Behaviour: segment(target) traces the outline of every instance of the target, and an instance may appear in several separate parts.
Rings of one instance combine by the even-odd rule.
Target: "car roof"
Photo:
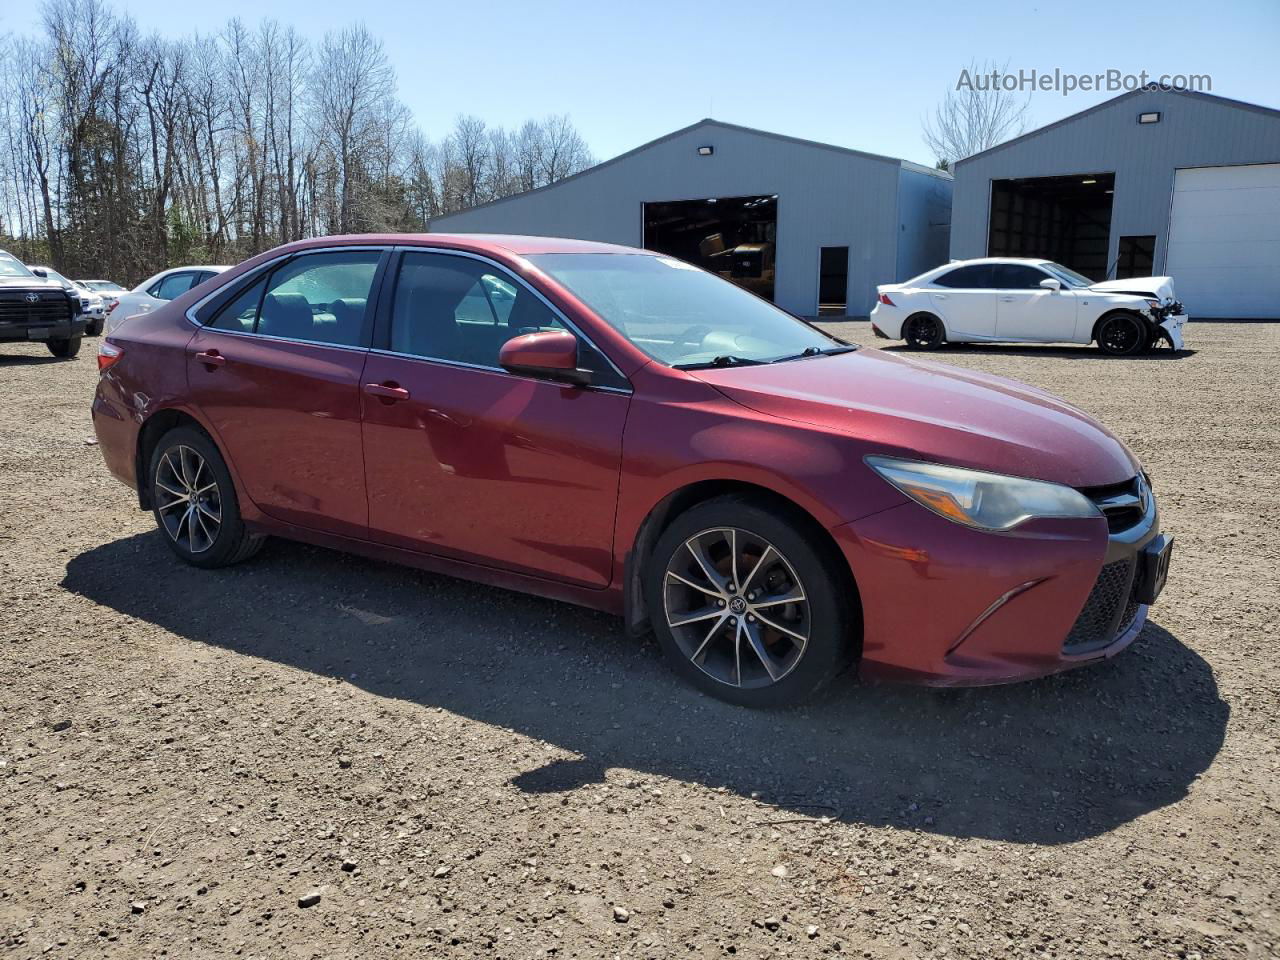
[[[954,260],[943,266],[952,267],[973,264],[1020,263],[1025,264],[1038,265],[1053,262],[1042,258],[996,257],[987,257],[964,260]]]
[[[568,238],[499,234],[463,233],[433,233],[400,233],[343,235],[312,238],[286,245],[279,250],[299,250],[321,246],[372,244],[383,245],[422,245],[441,246],[478,252],[499,251],[519,256],[555,253],[587,253],[620,254],[653,253],[638,248],[609,243]]]

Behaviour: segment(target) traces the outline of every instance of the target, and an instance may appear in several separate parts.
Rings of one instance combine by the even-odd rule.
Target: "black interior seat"
[[[296,293],[272,293],[265,296],[257,331],[264,335],[294,339],[313,340],[315,336],[311,306],[304,295]]]

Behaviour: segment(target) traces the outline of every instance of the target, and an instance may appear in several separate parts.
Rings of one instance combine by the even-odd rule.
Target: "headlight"
[[[922,462],[878,456],[867,456],[864,461],[882,477],[913,500],[945,518],[969,527],[991,531],[1006,531],[1029,519],[1037,517],[1068,518],[1086,518],[1102,516],[1096,505],[1075,489],[1053,483]]]

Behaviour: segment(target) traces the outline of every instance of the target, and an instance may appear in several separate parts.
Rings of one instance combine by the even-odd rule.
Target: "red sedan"
[[[1115,655],[1135,638],[1167,574],[1171,540],[1161,534],[1148,478],[1125,445],[1084,413],[1033,387],[843,343],[712,274],[647,250],[557,239],[435,234],[351,236],[297,242],[262,254],[117,329],[102,343],[93,418],[108,469],[133,488],[177,556],[200,567],[245,561],[270,534],[356,552],[617,612],[634,632],[652,627],[679,672],[708,693],[746,705],[782,704],[807,697],[851,663],[863,674],[942,684],[984,684],[1039,676]]]

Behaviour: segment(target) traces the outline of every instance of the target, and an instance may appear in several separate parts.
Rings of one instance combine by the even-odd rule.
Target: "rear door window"
[[[935,285],[951,288],[964,289],[993,289],[993,275],[992,264],[976,264],[960,267],[933,280]]]
[[[278,338],[345,346],[360,346],[365,343],[370,294],[382,252],[376,249],[305,254],[291,260],[243,290],[217,312],[209,325],[216,329],[257,334]]]

